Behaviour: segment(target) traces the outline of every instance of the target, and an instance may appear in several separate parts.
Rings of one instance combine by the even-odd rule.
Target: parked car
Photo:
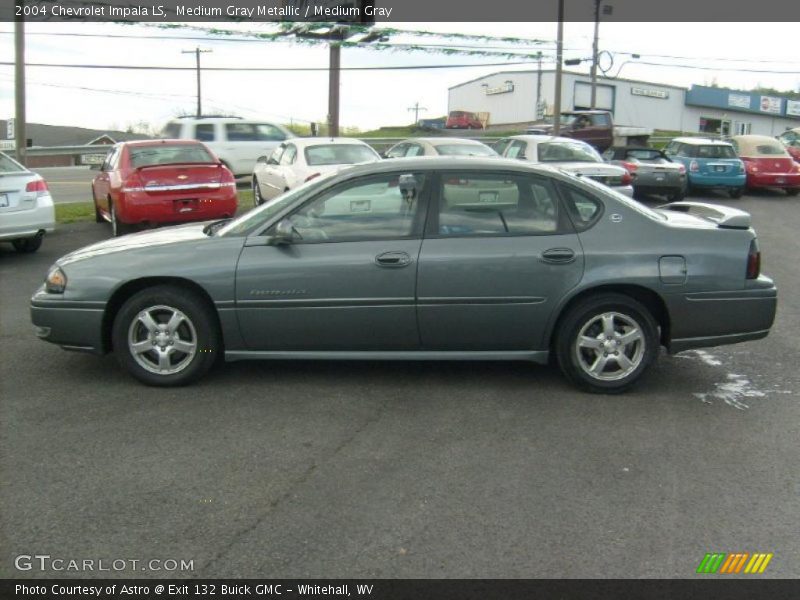
[[[45,180],[5,154],[0,151],[0,241],[11,243],[17,252],[32,253],[39,249],[45,234],[53,232],[55,227],[55,211],[53,202]]]
[[[93,179],[92,188],[96,219],[98,223],[110,221],[114,237],[131,231],[134,226],[207,220],[233,216],[237,209],[236,183],[233,175],[203,143],[185,140],[146,140],[117,143],[99,167],[100,173]]]
[[[168,122],[162,133],[162,137],[176,139],[191,139],[204,142],[237,177],[252,175],[257,157],[271,153],[278,144],[296,136],[280,124],[261,121],[244,120],[236,117],[185,117]]]
[[[252,175],[252,186],[255,205],[257,206],[312,179],[353,164],[378,161],[382,158],[371,146],[359,140],[351,138],[295,138],[279,145],[269,157],[265,156],[259,157]]]
[[[796,128],[787,131],[776,138],[782,142],[786,149],[796,162],[800,162],[800,128]]]
[[[727,192],[731,198],[738,198],[743,194],[746,181],[746,176],[743,161],[738,157],[734,148],[730,143],[706,138],[679,137],[672,140],[666,147],[664,152],[671,160],[683,164],[687,171],[687,191],[706,189],[717,189]]]
[[[768,187],[783,189],[789,196],[794,196],[800,193],[800,165],[796,163],[783,145],[773,137],[754,135],[733,136],[732,142],[740,157],[744,161],[746,170],[746,186],[751,189]]]
[[[661,151],[657,149],[651,148],[617,146],[608,149],[602,157],[611,163],[624,168],[631,174],[634,196],[649,194],[666,196],[667,200],[671,202],[678,201],[684,198],[687,183],[686,170],[683,164],[674,162]]]
[[[359,165],[318,177],[235,219],[161,229],[97,243],[64,256],[55,263],[31,303],[32,320],[41,339],[71,349],[101,354],[113,350],[122,366],[145,384],[165,386],[188,384],[203,375],[218,359],[523,360],[544,363],[553,355],[570,381],[594,392],[620,392],[637,382],[665,345],[669,352],[759,339],[768,335],[775,315],[777,294],[773,281],[761,273],[757,238],[747,212],[716,205],[680,201],[654,211],[585,177],[520,161],[463,157],[401,158]]]
[[[629,197],[633,196],[632,178],[629,172],[624,168],[606,163],[598,152],[591,146],[585,142],[573,139],[543,135],[519,135],[501,140],[496,144],[503,145],[503,156],[557,167],[602,183]]]
[[[443,137],[444,138],[414,138],[403,141],[395,145],[385,152],[386,158],[393,158],[423,156],[499,156],[494,150],[485,144],[475,140]]]
[[[454,110],[449,113],[445,124],[445,128],[450,129],[481,129],[484,127],[475,113],[461,110]]]
[[[614,134],[613,120],[610,111],[588,110],[586,111],[579,111],[561,112],[560,119],[559,136],[581,140],[603,152],[613,144]],[[526,134],[552,136],[554,127],[552,123],[540,123],[526,127]]]

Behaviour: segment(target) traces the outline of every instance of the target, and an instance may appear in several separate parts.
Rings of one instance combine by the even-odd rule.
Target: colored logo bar
[[[764,572],[773,557],[773,553],[744,553],[707,553],[704,557],[697,569],[696,573],[709,574],[737,574],[741,573],[748,574],[760,574]]]

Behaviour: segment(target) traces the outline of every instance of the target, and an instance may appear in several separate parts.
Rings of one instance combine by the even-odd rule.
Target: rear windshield
[[[132,167],[136,168],[146,166],[173,164],[200,163],[212,163],[216,162],[210,153],[202,145],[170,145],[134,147],[129,148],[130,162]]]
[[[539,162],[604,162],[596,150],[587,144],[576,142],[546,142],[538,145],[538,158]]]
[[[757,155],[778,156],[785,156],[786,152],[783,146],[779,144],[760,144],[755,147]]]
[[[626,151],[626,158],[635,159],[641,161],[657,161],[663,157],[660,151],[652,149],[634,149]]]
[[[354,164],[364,162],[373,162],[380,158],[375,151],[366,146],[354,144],[329,144],[327,145],[310,146],[305,149],[305,155],[307,164],[311,166],[333,165],[340,164]]]
[[[0,153],[0,174],[5,173],[9,173],[24,172],[28,170],[26,169],[4,154]]]
[[[721,158],[738,158],[732,146],[718,145],[702,145],[697,147],[696,154],[697,158],[710,158],[714,159]]]
[[[468,116],[466,115],[471,114],[463,111],[462,111],[451,111],[449,114],[450,117],[455,117],[455,118]]]
[[[437,153],[444,156],[495,156],[498,154],[495,151],[487,146],[480,144],[444,144],[435,146]]]

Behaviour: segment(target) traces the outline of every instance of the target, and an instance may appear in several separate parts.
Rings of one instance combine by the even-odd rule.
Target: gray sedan
[[[585,390],[600,392],[620,392],[638,381],[664,345],[670,352],[764,338],[774,321],[777,292],[772,280],[760,273],[758,243],[747,213],[731,208],[682,201],[654,211],[587,178],[515,160],[471,158],[396,159],[353,167],[314,179],[234,220],[182,226],[124,236],[80,249],[58,260],[32,299],[32,319],[39,337],[68,349],[101,353],[114,351],[121,365],[146,384],[169,386],[194,382],[219,359],[523,360],[544,363],[554,356],[568,379]]]

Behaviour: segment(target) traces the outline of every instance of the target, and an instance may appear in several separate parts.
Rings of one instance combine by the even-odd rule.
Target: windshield
[[[168,164],[203,163],[212,163],[216,162],[210,153],[202,145],[180,144],[170,145],[165,143],[157,146],[129,147],[131,166],[135,168],[149,166]]]
[[[299,186],[276,197],[262,205],[253,209],[231,221],[217,231],[216,235],[222,236],[229,235],[238,235],[247,233],[258,228],[264,223],[290,205],[310,188],[317,186],[336,175],[336,172],[330,172],[317,177]]]
[[[15,161],[6,155],[0,152],[0,174],[22,172],[26,172],[27,170]]]
[[[482,144],[442,144],[440,145],[436,145],[435,148],[438,154],[444,156],[497,156],[497,153],[492,149]]]
[[[373,150],[370,147],[358,144],[328,144],[324,145],[310,146],[305,149],[305,155],[307,164],[311,166],[336,165],[339,164],[353,164],[365,162],[371,162],[379,160],[380,156]]]
[[[570,142],[547,142],[539,144],[537,148],[539,162],[603,162],[602,157],[598,154],[596,150],[587,144],[575,141]]]

